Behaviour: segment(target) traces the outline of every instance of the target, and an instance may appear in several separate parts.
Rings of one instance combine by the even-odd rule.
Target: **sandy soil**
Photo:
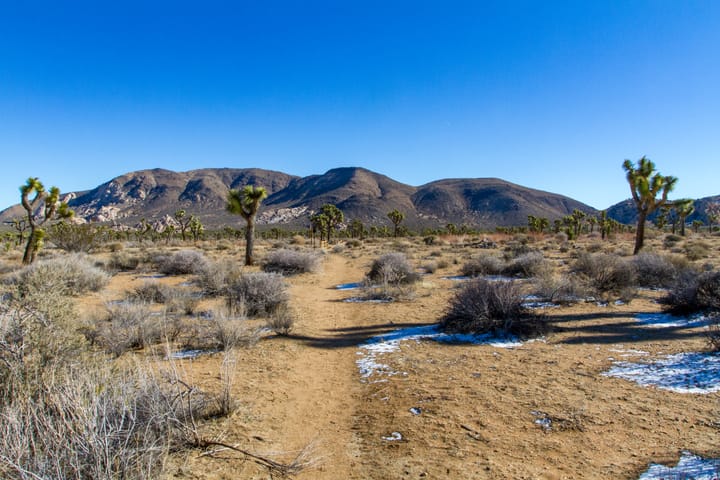
[[[486,345],[457,345],[410,341],[402,343],[400,351],[383,356],[382,361],[398,374],[361,377],[356,361],[360,358],[358,345],[377,334],[412,325],[432,324],[439,319],[456,283],[441,277],[452,272],[444,271],[425,277],[414,300],[387,304],[349,303],[341,301],[357,293],[334,289],[337,284],[361,280],[371,257],[327,254],[322,272],[291,278],[292,304],[298,319],[294,335],[284,338],[269,336],[253,347],[239,351],[233,390],[242,405],[232,417],[216,421],[208,429],[228,444],[238,444],[249,451],[287,461],[310,444],[315,465],[299,474],[298,479],[343,479],[437,478],[512,479],[635,478],[652,463],[675,463],[683,450],[714,457],[720,456],[720,394],[680,394],[602,376],[615,360],[632,359],[632,349],[647,351],[649,359],[662,354],[704,350],[703,328],[648,329],[633,320],[635,313],[659,311],[654,292],[645,292],[628,306],[584,304],[547,311],[555,330],[546,338],[510,350]],[[227,450],[209,458],[195,451],[176,456],[167,469],[167,478],[218,479],[269,479],[268,471]],[[218,383],[220,354],[176,362],[195,383],[211,388]],[[550,430],[535,422],[540,418],[552,421]]]

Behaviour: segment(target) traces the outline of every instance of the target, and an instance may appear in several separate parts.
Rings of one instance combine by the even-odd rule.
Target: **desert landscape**
[[[670,316],[658,300],[668,295],[665,288],[640,288],[648,282],[636,278],[627,285],[632,293],[611,288],[602,291],[561,284],[563,276],[581,284],[590,280],[577,270],[578,259],[593,256],[633,262],[631,234],[604,240],[593,234],[570,242],[563,234],[489,234],[477,237],[454,235],[424,238],[340,239],[313,249],[303,237],[257,243],[258,267],[243,267],[243,243],[226,240],[162,244],[129,242],[100,245],[80,261],[108,273],[100,289],[71,297],[76,317],[71,334],[93,358],[108,357],[117,369],[146,372],[162,384],[172,377],[205,399],[226,397],[225,408],[192,421],[192,435],[154,459],[162,465],[146,465],[153,477],[213,479],[294,477],[299,478],[716,478],[639,476],[654,464],[673,466],[685,455],[698,455],[717,475],[720,365],[708,341],[709,316]],[[532,337],[443,333],[438,324],[447,314],[453,296],[472,280],[467,271],[491,258],[506,266],[527,262],[534,257],[526,273],[490,275],[488,281],[519,286],[526,309],[539,314],[546,326]],[[236,271],[239,276],[270,275],[286,284],[287,308],[282,315],[229,309],[226,334],[206,333],[207,318],[220,317],[230,293],[210,294],[208,271]],[[700,234],[669,242],[672,234],[653,233],[647,247],[656,262],[707,271],[718,268],[718,238]],[[367,279],[375,262],[389,255],[406,260],[416,278],[410,283]],[[127,342],[130,312],[117,310],[120,305],[136,305],[150,317],[138,319],[147,338],[138,343]],[[18,284],[19,252],[10,249],[2,258],[6,289]],[[264,273],[274,261],[281,266],[301,259],[307,272]],[[3,473],[14,478],[28,478],[13,470],[6,452],[15,451],[6,425]],[[74,255],[48,248],[33,267]],[[568,287],[567,293],[550,298],[543,283],[554,282],[557,292]],[[690,262],[682,252],[703,248],[702,257]],[[3,318],[8,319],[13,303],[6,302]]]

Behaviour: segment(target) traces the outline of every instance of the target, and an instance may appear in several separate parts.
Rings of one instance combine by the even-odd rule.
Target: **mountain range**
[[[249,185],[263,186],[269,195],[262,204],[258,217],[258,225],[281,224],[298,227],[309,225],[309,215],[328,202],[338,206],[348,220],[358,219],[367,225],[391,225],[386,214],[395,209],[405,214],[405,224],[412,228],[444,226],[449,223],[462,224],[478,228],[527,225],[528,215],[555,219],[569,214],[575,209],[591,214],[598,214],[594,208],[566,196],[525,187],[495,178],[444,179],[416,187],[401,183],[388,177],[363,168],[345,167],[330,170],[324,174],[300,177],[280,172],[255,168],[209,168],[179,172],[162,169],[140,170],[119,176],[91,190],[65,194],[64,198],[75,212],[77,218],[88,221],[135,225],[142,219],[158,221],[169,218],[179,209],[198,216],[206,227],[243,224],[242,219],[225,211],[225,203],[228,190]],[[24,213],[19,204],[0,212],[0,221],[7,221]],[[619,204],[609,209],[623,219],[630,214]]]

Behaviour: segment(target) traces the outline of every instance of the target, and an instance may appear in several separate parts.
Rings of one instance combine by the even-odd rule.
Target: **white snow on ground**
[[[169,355],[169,358],[176,359],[193,359],[205,354],[211,354],[219,352],[215,349],[206,350],[198,349],[187,349],[189,350],[184,350],[173,352]]]
[[[716,480],[720,479],[720,459],[704,459],[689,452],[684,452],[675,468],[657,464],[651,464],[648,470],[639,476],[639,480]]]
[[[671,355],[648,363],[616,362],[611,369],[602,374],[606,376],[620,378],[636,382],[642,386],[651,386],[679,393],[690,393],[705,394],[720,391],[720,355],[709,353],[683,353]]]
[[[358,289],[362,287],[362,282],[351,282],[353,283],[349,283],[341,284],[336,286],[335,289],[340,290],[349,290]]]
[[[499,348],[513,348],[523,345],[516,337],[502,338],[488,334],[481,335],[461,334],[450,334],[442,332],[438,325],[429,325],[396,330],[370,338],[358,347],[361,349],[357,352],[360,357],[356,362],[363,378],[367,378],[376,373],[382,373],[388,375],[398,375],[389,366],[380,362],[378,357],[383,354],[399,351],[401,341],[410,341],[431,340],[444,343],[460,343],[487,344]]]
[[[658,313],[643,313],[639,314],[635,317],[636,321],[650,328],[684,327],[689,328],[703,326],[708,324],[708,318],[702,314],[698,314],[687,317],[681,316],[675,316],[668,313],[656,312]]]

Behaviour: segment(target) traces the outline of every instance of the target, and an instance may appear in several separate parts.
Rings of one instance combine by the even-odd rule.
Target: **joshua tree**
[[[673,206],[677,213],[678,217],[678,221],[680,225],[680,233],[683,237],[686,235],[685,228],[686,218],[692,214],[695,209],[694,204],[694,200],[690,199],[682,199],[673,201]]]
[[[187,216],[187,212],[183,209],[179,209],[174,214],[174,219],[178,224],[180,231],[182,240],[185,241],[187,236],[187,232],[196,217],[193,215]]]
[[[626,172],[626,177],[629,184],[633,200],[636,206],[638,214],[634,252],[635,255],[642,249],[644,242],[645,226],[648,215],[667,202],[667,197],[677,182],[677,178],[672,176],[663,176],[655,172],[655,164],[644,156],[638,162],[636,167],[629,159],[624,161],[623,168]]]
[[[242,215],[246,222],[246,246],[245,265],[254,265],[253,254],[255,230],[255,220],[257,212],[263,199],[267,198],[267,191],[262,187],[258,187],[249,185],[240,190],[232,189],[228,192],[226,209],[231,213]]]
[[[329,223],[328,217],[323,213],[316,213],[310,217],[311,227],[311,236],[313,247],[314,245],[315,232],[319,232],[320,236],[320,242],[321,244],[325,234],[328,229]]]
[[[357,238],[362,239],[365,233],[365,227],[361,220],[355,218],[350,225],[350,232],[352,238]]]
[[[192,215],[190,219],[189,225],[189,229],[194,241],[197,242],[204,231],[204,227],[198,217]]]
[[[21,195],[21,203],[27,214],[27,224],[30,230],[23,258],[23,264],[30,264],[35,260],[37,253],[42,246],[45,233],[41,226],[54,218],[71,218],[74,213],[65,202],[60,202],[60,189],[53,186],[48,193],[37,177],[32,177],[27,180],[26,184],[20,187]],[[34,194],[32,201],[29,197]]]
[[[336,206],[332,204],[326,204],[321,207],[321,213],[327,217],[327,239],[330,243],[332,231],[336,229],[344,220],[344,215],[342,211]]]
[[[395,209],[387,214],[388,218],[390,219],[394,226],[394,237],[398,237],[398,230],[401,222],[404,220],[405,216],[403,213],[396,209]]]
[[[709,231],[711,235],[713,231],[713,224],[720,222],[720,202],[710,202],[706,207],[706,215],[708,219],[709,225]]]

